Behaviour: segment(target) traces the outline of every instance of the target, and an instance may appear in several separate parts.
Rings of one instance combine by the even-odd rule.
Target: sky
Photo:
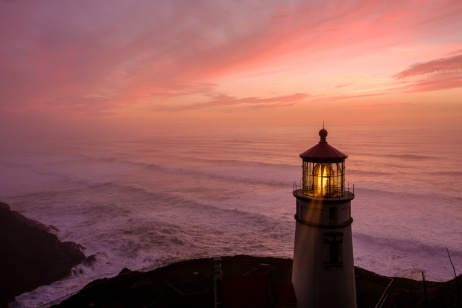
[[[233,0],[124,0],[100,1],[88,0],[70,1],[0,0],[0,135],[12,135],[83,131],[81,132],[137,130],[160,126],[169,127],[271,125],[306,125],[315,123],[396,125],[407,124],[457,125],[462,117],[462,1],[437,0],[433,1],[383,1]]]

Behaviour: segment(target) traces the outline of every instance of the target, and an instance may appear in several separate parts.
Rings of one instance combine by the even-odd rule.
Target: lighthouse
[[[302,162],[302,180],[294,183],[293,195],[296,199],[296,210],[295,219],[296,223],[292,275],[292,281],[297,301],[297,307],[356,308],[356,296],[351,223],[353,222],[351,215],[351,202],[354,198],[354,188],[345,182],[345,161],[347,155],[329,145],[326,139],[328,134],[324,128],[319,131],[320,142],[301,154]]]

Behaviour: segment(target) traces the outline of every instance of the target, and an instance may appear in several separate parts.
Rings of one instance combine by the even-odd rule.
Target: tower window
[[[339,265],[343,263],[343,233],[334,232],[336,233],[327,233],[324,235],[325,251],[325,263],[330,264],[335,264]]]
[[[329,208],[329,223],[335,223],[335,222],[337,219],[337,209],[336,207],[333,207]]]

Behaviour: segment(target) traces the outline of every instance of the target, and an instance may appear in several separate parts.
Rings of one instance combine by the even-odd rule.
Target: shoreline
[[[226,288],[236,289],[240,292],[247,292],[225,282],[226,280],[245,285],[247,279],[251,279],[254,284],[260,280],[265,281],[272,293],[268,296],[277,304],[280,299],[279,290],[287,290],[291,284],[292,259],[238,255],[224,257],[195,259],[180,261],[146,272],[132,271],[124,268],[117,276],[96,280],[88,284],[75,294],[59,303],[62,298],[42,307],[68,307],[92,305],[96,307],[100,305],[118,305],[122,307],[139,307],[147,305],[151,307],[178,306],[193,303],[206,307],[213,307],[213,300],[217,290],[224,301],[228,301],[229,307],[230,296],[225,296]],[[421,307],[438,304],[442,307],[452,307],[462,295],[462,275],[455,279],[444,282],[425,281],[425,287],[423,282],[405,278],[383,276],[359,267],[355,267],[356,288],[358,307],[374,307],[382,298],[386,298],[386,303],[391,303],[400,307]],[[217,279],[217,259],[220,264],[221,278]],[[292,303],[286,293],[286,304]],[[241,297],[247,294],[235,293]],[[459,284],[459,293],[455,292]]]
[[[65,258],[77,257],[72,266],[67,265],[66,274],[59,276],[54,276],[53,280],[48,277],[41,277],[40,282],[36,282],[34,286],[27,286],[27,289],[23,288],[20,293],[8,293],[8,291],[2,291],[0,305],[1,306],[14,302],[14,297],[30,291],[40,286],[47,285],[53,282],[58,281],[68,276],[74,266],[82,264],[92,256],[85,258],[85,255],[81,252],[82,247],[76,243],[64,242],[60,242],[55,234],[58,230],[51,226],[44,225],[39,222],[29,219],[18,213],[11,210],[7,204],[0,202],[0,219],[15,220],[25,228],[52,242],[53,248],[60,249],[67,252],[72,251],[70,256],[61,254],[58,258],[67,257]],[[157,275],[157,273],[171,270],[176,271],[175,269],[189,263],[203,262],[209,264],[213,258],[202,258],[179,261],[145,272],[133,271],[126,269],[114,277],[98,279],[91,282],[78,291],[61,297],[43,305],[40,307],[48,307],[59,304],[61,302],[66,306],[65,302],[75,297],[81,297],[81,294],[89,292],[96,286],[110,290],[113,286],[115,281],[124,280],[126,276],[128,280],[135,279],[135,280],[144,276]],[[372,296],[367,294],[369,291],[364,294],[364,289],[371,289],[368,287],[373,286],[375,297],[383,294],[384,288],[391,280],[395,281],[394,284],[403,285],[411,285],[414,287],[400,287],[402,294],[415,294],[416,301],[420,300],[419,285],[422,285],[422,281],[399,277],[390,277],[378,274],[359,267],[354,266],[357,278],[362,277],[357,282],[357,287],[358,297],[364,298],[365,296],[370,303],[378,298],[369,298]],[[461,298],[460,291],[462,286],[461,275],[457,280],[453,279],[443,282],[426,281],[427,285],[432,288],[437,297],[445,296],[448,298],[454,297],[455,301],[458,293]],[[279,263],[284,264],[292,263],[292,259],[269,257],[265,257],[242,255],[220,257],[227,262],[268,263],[275,264]],[[21,281],[21,275],[12,275],[10,271],[7,281],[3,282],[3,286],[9,285],[15,279],[21,283],[28,282],[27,278]],[[286,278],[284,281],[285,285],[291,283],[291,279],[286,279],[291,271],[291,267],[286,266],[284,274]],[[453,290],[452,294],[438,290],[443,286],[449,290]],[[23,246],[22,253],[27,255],[30,246]],[[8,260],[1,259],[2,263],[8,267]],[[23,257],[16,251],[14,259]],[[233,276],[235,273],[227,271],[226,275]],[[126,285],[122,289],[126,288],[130,289],[134,285]],[[459,287],[459,293],[453,292]],[[49,262],[50,260],[42,260],[42,262]],[[150,284],[157,283],[155,279]],[[11,230],[2,234],[9,234]],[[0,228],[5,226],[4,222]],[[40,261],[35,266],[40,265]],[[3,297],[7,298],[6,302]]]
[[[39,222],[30,219],[11,209],[8,204],[0,202],[0,246],[2,250],[0,257],[0,295],[0,308],[13,301],[16,296],[35,289],[40,286],[46,285],[64,278],[70,274],[73,267],[81,263],[85,258],[81,246],[73,242],[61,242],[53,231],[53,227],[44,225]]]

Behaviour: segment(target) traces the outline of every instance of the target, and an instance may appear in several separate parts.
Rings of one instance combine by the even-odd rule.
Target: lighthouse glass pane
[[[333,186],[335,185],[335,181],[334,172],[330,164],[326,163],[317,163],[314,169],[314,195],[319,196],[330,196],[333,191]]]
[[[311,162],[303,162],[303,190],[305,194],[312,195],[313,193],[313,163]]]
[[[303,161],[303,191],[306,195],[322,197],[339,197],[344,195],[344,162],[326,163],[321,163],[309,162]]]

